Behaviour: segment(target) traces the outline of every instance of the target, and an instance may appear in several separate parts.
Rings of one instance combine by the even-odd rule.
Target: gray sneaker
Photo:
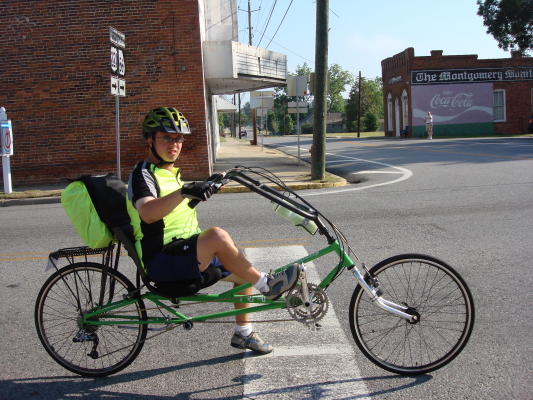
[[[236,332],[234,334],[231,340],[231,346],[235,348],[242,349],[249,349],[258,354],[267,354],[273,351],[273,347],[265,342],[259,337],[258,333],[254,331],[248,336],[244,336]]]
[[[267,284],[270,290],[266,292],[261,292],[264,296],[271,300],[276,300],[280,298],[282,294],[292,289],[296,284],[299,278],[301,270],[300,264],[295,264],[290,267],[280,272],[272,274],[267,274]]]

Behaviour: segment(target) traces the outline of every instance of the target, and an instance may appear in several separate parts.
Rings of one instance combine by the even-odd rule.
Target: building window
[[[392,106],[392,97],[391,93],[389,93],[387,99],[387,130],[389,131],[393,131],[393,122],[392,111],[393,113]]]
[[[494,121],[497,122],[502,122],[506,121],[505,104],[505,90],[501,89],[497,89],[499,90],[494,90],[494,101],[493,105],[494,111]]]
[[[402,94],[402,116],[403,126],[407,126],[409,122],[408,121],[408,98],[406,90],[404,90]]]

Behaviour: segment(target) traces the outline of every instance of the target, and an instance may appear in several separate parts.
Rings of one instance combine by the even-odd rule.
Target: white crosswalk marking
[[[341,327],[331,304],[329,310],[321,323],[324,328],[320,331],[314,332],[297,322],[290,322],[255,324],[253,330],[260,330],[261,336],[275,348],[271,354],[264,356],[255,356],[249,350],[244,357],[245,371],[244,393],[245,398],[265,400],[276,399],[332,399],[355,398],[360,399],[369,398],[367,388],[355,363],[351,344]],[[251,263],[263,272],[289,263],[308,254],[303,246],[286,246],[288,247],[248,248],[244,250]],[[289,319],[287,310],[279,310],[272,312],[252,314],[252,320]],[[319,284],[320,280],[314,265],[310,262],[307,266],[308,282]]]

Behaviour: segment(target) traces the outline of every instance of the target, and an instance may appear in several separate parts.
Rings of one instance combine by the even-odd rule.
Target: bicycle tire
[[[453,360],[467,344],[474,325],[475,313],[472,295],[467,285],[460,275],[449,265],[435,258],[418,254],[406,254],[392,257],[375,265],[369,272],[379,281],[379,288],[383,294],[383,298],[396,303],[413,307],[420,315],[420,321],[413,324],[381,308],[372,301],[359,284],[355,290],[351,298],[349,319],[353,337],[358,347],[369,360],[388,371],[403,375],[420,375],[439,369]]]
[[[41,289],[36,301],[35,310],[35,320],[38,336],[47,352],[55,361],[68,370],[77,374],[88,377],[100,377],[117,373],[133,362],[143,348],[147,333],[147,324],[130,325],[125,329],[117,324],[94,326],[84,329],[80,323],[80,315],[94,309],[99,298],[102,281],[102,264],[83,262],[69,265],[57,271],[49,277]],[[136,287],[122,274],[115,270],[109,269],[105,287],[105,303],[122,300],[122,295],[133,292]],[[117,310],[122,315],[146,320],[147,316],[143,300],[138,298],[137,302]],[[93,339],[86,340],[88,336]],[[100,317],[101,321],[106,317]]]

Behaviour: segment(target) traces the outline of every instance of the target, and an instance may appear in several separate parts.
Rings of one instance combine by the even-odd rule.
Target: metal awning
[[[251,91],[279,86],[287,86],[287,56],[283,54],[232,41],[204,41],[203,46],[204,68],[205,80],[212,94],[231,94]]]
[[[215,96],[215,100],[217,109],[219,113],[235,113],[237,110],[237,106],[229,102],[223,98],[219,96]]]

